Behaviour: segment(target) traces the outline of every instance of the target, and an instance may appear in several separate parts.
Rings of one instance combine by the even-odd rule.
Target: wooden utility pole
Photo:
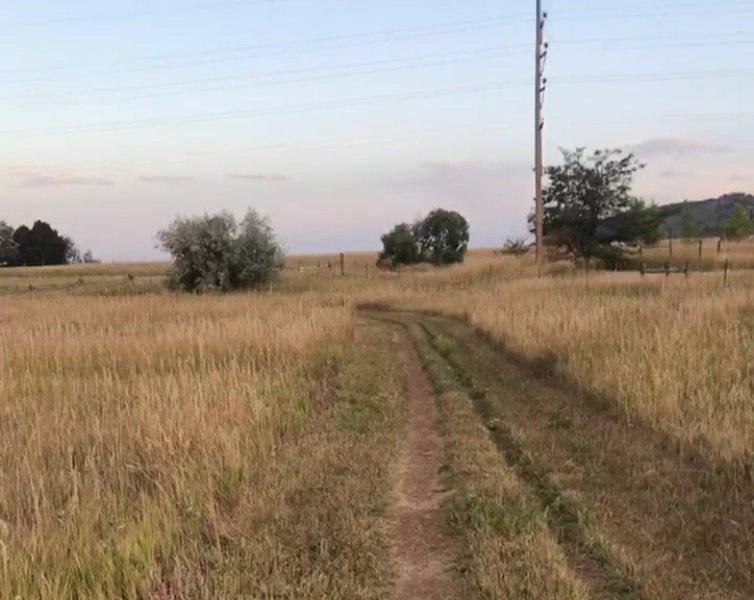
[[[538,276],[543,276],[544,266],[543,226],[542,191],[543,163],[542,138],[543,122],[542,118],[543,98],[545,87],[545,81],[543,77],[544,65],[547,49],[543,39],[544,20],[546,16],[542,13],[541,0],[536,0],[536,18],[535,22],[536,32],[535,55],[535,188],[536,252],[536,257]]]

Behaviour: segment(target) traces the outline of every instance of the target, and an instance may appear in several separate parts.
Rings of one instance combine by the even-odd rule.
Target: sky
[[[160,259],[154,235],[176,216],[228,210],[241,217],[249,206],[268,216],[290,252],[332,252],[377,249],[380,233],[438,207],[457,210],[469,219],[473,246],[499,245],[508,237],[524,236],[533,195],[534,0],[108,0],[2,0],[0,28],[0,219],[16,226],[42,218],[105,261]],[[542,0],[546,18],[545,164],[558,163],[561,148],[621,148],[648,164],[636,179],[636,195],[659,203],[706,198],[733,191],[754,191],[754,112],[746,99],[754,97],[754,71],[745,59],[754,48],[754,4],[749,0],[600,0]]]

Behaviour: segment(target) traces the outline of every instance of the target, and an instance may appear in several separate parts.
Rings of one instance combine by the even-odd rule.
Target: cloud
[[[733,150],[728,146],[710,143],[696,140],[673,138],[653,138],[634,145],[629,146],[629,150],[642,157],[653,156],[671,155],[678,156],[686,156],[710,153],[726,153]]]
[[[139,181],[146,183],[158,183],[179,184],[194,181],[194,178],[189,176],[160,175],[155,175],[153,176],[143,176],[138,178]]]
[[[480,172],[486,170],[494,169],[494,165],[488,164],[478,161],[428,161],[419,164],[420,168],[431,170],[437,173],[454,174],[474,172]]]
[[[228,177],[238,179],[259,181],[278,182],[287,181],[290,179],[287,175],[276,173],[252,173],[248,174],[229,174]]]
[[[15,184],[19,187],[53,187],[76,186],[109,186],[114,185],[114,181],[105,178],[65,175],[52,175],[31,174],[16,177],[20,180]]]
[[[16,187],[53,187],[76,186],[109,186],[114,185],[114,181],[107,178],[96,176],[77,174],[64,171],[58,171],[46,172],[35,165],[27,164],[13,164],[8,167],[8,174]]]

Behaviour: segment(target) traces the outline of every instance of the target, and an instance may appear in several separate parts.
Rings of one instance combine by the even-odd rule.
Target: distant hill
[[[710,236],[717,235],[721,224],[728,219],[735,205],[740,204],[746,206],[754,220],[754,195],[740,192],[725,194],[719,197],[697,201],[690,201],[680,202],[659,206],[664,226],[672,237],[680,237],[681,227],[681,219],[685,206],[690,209],[697,223],[698,230],[702,236]]]

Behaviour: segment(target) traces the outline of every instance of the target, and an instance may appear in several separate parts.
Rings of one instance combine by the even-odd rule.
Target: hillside
[[[716,235],[720,225],[728,219],[735,205],[740,204],[745,205],[754,218],[754,195],[746,193],[738,192],[723,195],[719,197],[697,201],[690,201],[680,202],[659,206],[665,229],[673,236],[679,236],[681,229],[681,220],[684,208],[688,206],[695,218],[699,230],[702,235]]]

